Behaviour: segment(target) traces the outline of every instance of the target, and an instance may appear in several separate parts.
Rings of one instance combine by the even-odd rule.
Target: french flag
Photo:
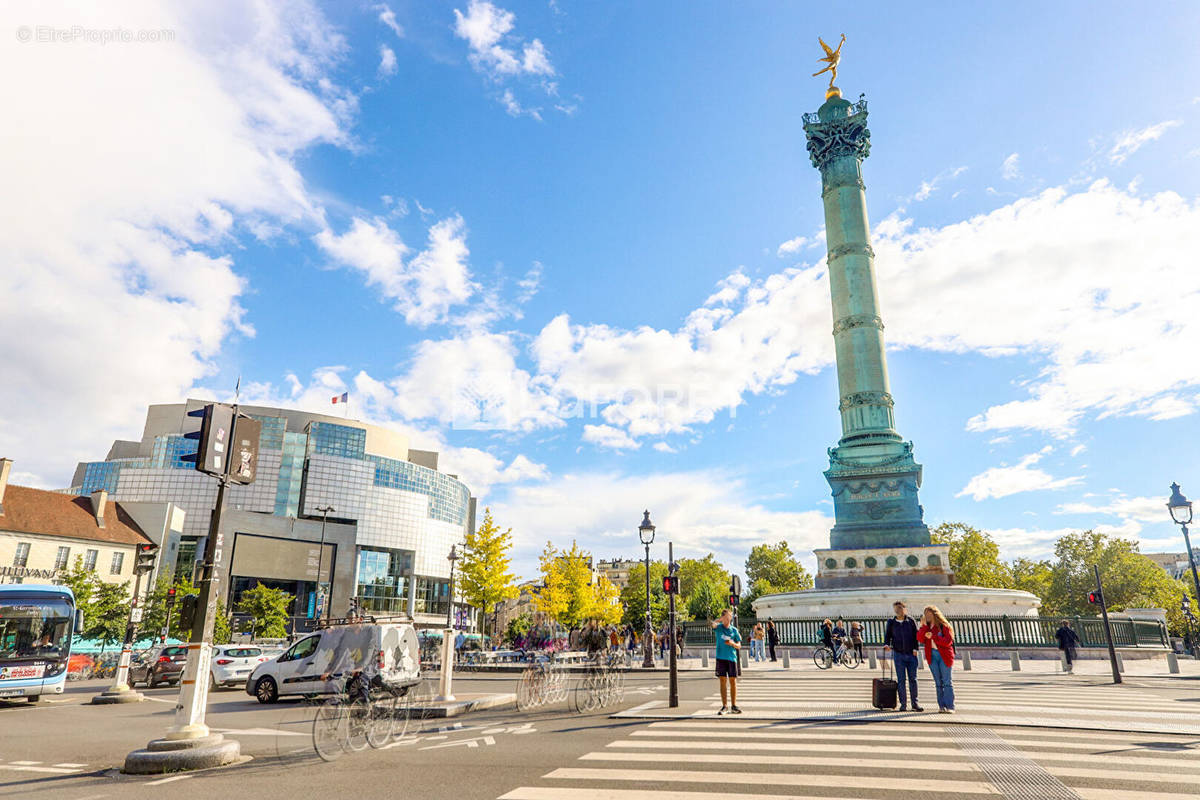
[[[348,403],[348,391],[339,396],[335,396],[331,398],[332,405],[333,404],[343,403],[342,404]]]

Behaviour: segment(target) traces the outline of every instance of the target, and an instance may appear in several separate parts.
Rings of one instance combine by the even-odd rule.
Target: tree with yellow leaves
[[[465,537],[465,551],[462,557],[460,589],[464,598],[469,604],[483,611],[485,634],[487,616],[499,602],[516,597],[518,593],[514,576],[509,569],[511,561],[512,533],[511,528],[503,531],[495,524],[489,508],[485,510],[483,523]]]
[[[543,586],[535,598],[536,608],[565,627],[573,628],[594,617],[604,624],[614,624],[620,619],[621,613],[616,587],[603,575],[593,578],[590,555],[580,550],[574,539],[569,550],[559,550],[549,541],[539,559]]]

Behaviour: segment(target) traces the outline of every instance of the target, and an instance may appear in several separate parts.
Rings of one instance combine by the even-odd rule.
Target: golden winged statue
[[[817,59],[821,62],[827,62],[827,66],[812,75],[815,77],[826,72],[831,72],[829,87],[830,92],[835,89],[834,82],[837,76],[837,70],[840,60],[840,53],[846,39],[845,35],[841,34],[841,40],[836,49],[832,48],[819,37],[818,40],[826,55],[823,58]]]

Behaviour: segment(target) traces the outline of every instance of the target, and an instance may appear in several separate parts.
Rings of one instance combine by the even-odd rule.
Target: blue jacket
[[[911,617],[907,617],[902,621],[892,618],[888,620],[885,630],[884,644],[891,647],[895,652],[912,656],[917,646],[917,624]]]

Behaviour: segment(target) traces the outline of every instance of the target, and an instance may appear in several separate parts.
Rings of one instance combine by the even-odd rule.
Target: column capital
[[[835,160],[847,156],[854,157],[860,162],[868,156],[870,151],[870,132],[867,126],[867,106],[864,98],[853,105],[838,97],[826,102],[816,114],[804,114],[804,128],[807,139],[807,149],[813,166],[823,171]]]

